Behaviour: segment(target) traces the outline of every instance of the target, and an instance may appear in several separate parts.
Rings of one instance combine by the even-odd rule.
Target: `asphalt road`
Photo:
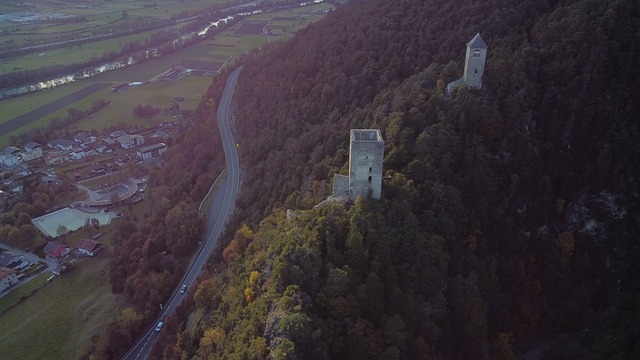
[[[5,243],[0,243],[0,249],[8,251],[17,256],[22,256],[26,260],[32,263],[36,263],[40,261],[46,263],[47,267],[42,269],[32,276],[25,278],[21,279],[18,283],[14,285],[2,292],[0,292],[0,298],[10,293],[16,289],[20,286],[26,283],[34,278],[43,272],[48,271],[55,271],[59,270],[59,265],[55,261],[41,258],[31,252],[26,251],[23,249],[15,247]]]
[[[222,232],[229,217],[234,209],[236,197],[239,190],[239,165],[238,156],[229,123],[229,109],[233,93],[241,69],[241,67],[229,74],[217,114],[218,124],[225,154],[227,177],[218,189],[215,195],[210,209],[207,227],[207,232],[201,248],[191,266],[188,270],[181,284],[177,288],[167,304],[163,308],[163,312],[148,328],[131,349],[122,358],[129,360],[138,360],[147,359],[151,350],[159,335],[154,329],[158,321],[163,321],[171,315],[185,295],[178,293],[183,283],[189,288],[194,284],[215,246],[218,238]]]

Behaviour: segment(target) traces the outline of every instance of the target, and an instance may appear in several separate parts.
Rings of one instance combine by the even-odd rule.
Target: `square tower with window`
[[[478,89],[482,88],[482,78],[484,70],[487,52],[487,46],[483,40],[479,33],[467,43],[463,81],[466,85],[472,88]]]
[[[349,168],[349,195],[350,199],[355,200],[358,195],[366,197],[369,191],[372,191],[372,198],[379,199],[381,195],[382,174],[384,153],[384,141],[379,129],[352,129],[350,133]]]

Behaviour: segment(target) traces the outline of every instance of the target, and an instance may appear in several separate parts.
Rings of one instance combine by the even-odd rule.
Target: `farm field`
[[[114,319],[126,305],[123,295],[111,294],[108,278],[108,256],[103,256],[82,260],[73,272],[57,278],[21,304],[0,316],[0,359],[77,359],[90,347],[92,336],[103,332],[109,320]],[[38,338],[36,347],[33,340]]]
[[[167,1],[159,2],[144,0],[121,1],[93,3],[83,3],[56,1],[33,0],[29,2],[29,6],[22,6],[6,4],[0,4],[5,21],[0,22],[0,30],[4,33],[2,46],[18,45],[18,47],[27,46],[40,41],[54,41],[77,37],[83,37],[107,33],[112,33],[124,30],[139,23],[149,23],[155,20],[169,19],[178,16],[182,17],[194,15],[188,12],[200,11],[227,3],[226,0]],[[53,15],[65,17],[77,17],[78,21],[71,21],[51,23],[45,22],[21,22],[17,21],[25,16],[36,12],[45,15]]]
[[[332,5],[322,4],[264,14],[252,15],[212,38],[201,41],[194,45],[163,57],[102,74],[92,78],[38,93],[0,101],[0,124],[4,123],[46,104],[62,98],[78,90],[99,82],[118,84],[135,81],[148,81],[177,65],[188,65],[193,63],[208,64],[216,67],[232,61],[245,51],[262,46],[268,42],[267,37],[262,34],[262,29],[265,25],[270,26],[272,20],[278,26],[292,26],[286,31],[277,30],[278,35],[269,37],[272,42],[290,38],[301,27],[323,18]],[[32,119],[20,129],[6,134],[0,134],[0,147],[5,147],[11,143],[11,137],[34,127],[46,127],[51,119],[65,117],[69,108],[87,110],[93,102],[102,99],[112,102],[100,111],[92,118],[85,119],[70,129],[99,130],[123,122],[131,125],[150,126],[162,120],[172,120],[162,113],[150,119],[144,119],[133,116],[132,109],[138,104],[166,108],[176,95],[186,98],[180,105],[181,110],[194,110],[211,81],[211,75],[208,76],[186,76],[176,81],[157,81],[116,93],[110,91],[110,86],[83,98],[79,98],[70,105],[57,110],[37,119]],[[250,24],[262,24],[257,27]]]
[[[24,114],[36,108],[60,99],[89,85],[89,82],[76,82],[43,92],[33,93],[0,101],[0,124],[10,120],[16,117]]]
[[[109,52],[115,52],[120,50],[124,44],[134,41],[142,41],[158,30],[153,30],[125,36],[103,40],[93,42],[89,44],[69,46],[32,53],[27,54],[0,61],[0,74],[4,74],[16,70],[29,70],[38,69],[44,67],[60,65],[61,66],[74,62],[84,62],[101,57]]]

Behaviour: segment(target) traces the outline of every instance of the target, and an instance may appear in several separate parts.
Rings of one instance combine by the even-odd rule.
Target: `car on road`
[[[187,289],[187,285],[185,284],[184,283],[181,287],[179,292],[181,293],[179,294],[183,294],[185,293]]]
[[[156,326],[155,329],[156,332],[160,332],[160,331],[163,327],[164,326],[164,322],[163,321],[159,321]]]

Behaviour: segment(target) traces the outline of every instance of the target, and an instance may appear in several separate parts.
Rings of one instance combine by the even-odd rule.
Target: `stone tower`
[[[371,189],[373,199],[379,199],[381,195],[382,174],[384,151],[384,142],[379,129],[351,129],[350,134],[349,167],[349,195],[350,199],[355,200],[358,195],[366,196]]]
[[[471,40],[467,44],[463,82],[469,87],[479,89],[482,87],[482,79],[486,58],[487,50],[487,46],[481,37],[479,33]]]

